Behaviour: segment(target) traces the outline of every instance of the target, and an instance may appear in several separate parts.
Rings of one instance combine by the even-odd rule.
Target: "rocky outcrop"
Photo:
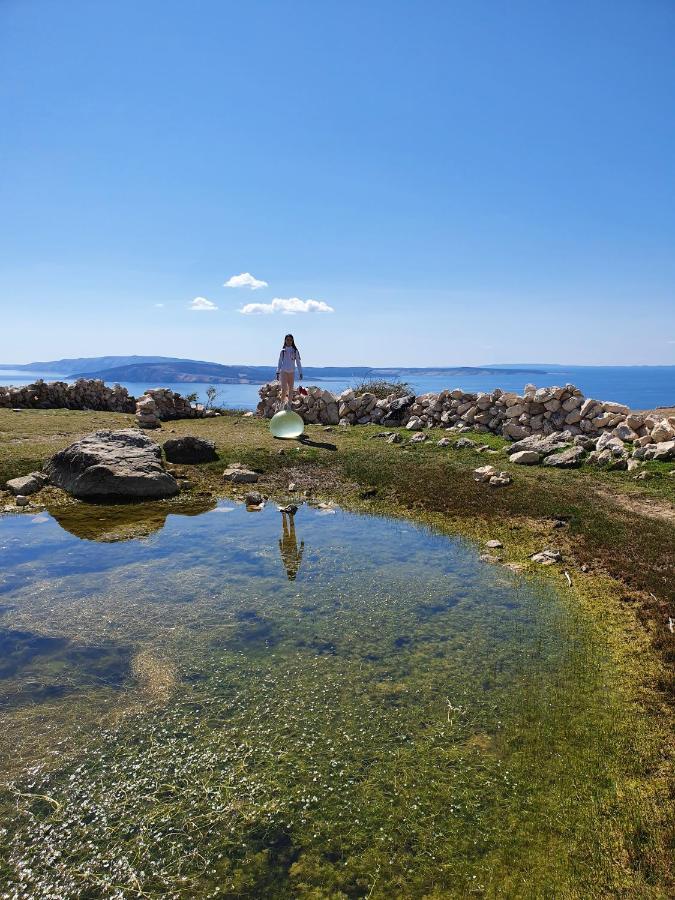
[[[573,384],[540,388],[528,384],[522,395],[497,389],[491,392],[473,393],[457,389],[400,398],[394,395],[379,400],[371,393],[356,394],[353,390],[347,390],[336,396],[318,387],[309,387],[306,395],[296,394],[291,406],[308,423],[355,425],[368,424],[405,427],[411,430],[422,430],[431,427],[498,434],[518,443],[527,438],[551,437],[550,453],[562,449],[575,438],[591,440],[607,435],[620,441],[630,441],[639,446],[675,441],[675,417],[633,413],[625,405],[610,401],[600,401],[588,398]],[[261,386],[257,413],[269,419],[279,409],[280,389],[277,382]],[[527,445],[517,449],[540,451],[538,447]]]
[[[157,499],[175,495],[179,490],[177,482],[163,467],[160,447],[140,431],[129,429],[116,431],[98,431],[79,440],[50,458],[44,469],[52,484],[62,488],[79,499]]]
[[[186,436],[167,440],[164,444],[164,452],[167,461],[180,464],[196,464],[218,460],[215,442],[194,436]]]

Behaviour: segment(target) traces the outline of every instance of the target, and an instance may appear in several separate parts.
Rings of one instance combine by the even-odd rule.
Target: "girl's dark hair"
[[[299,353],[297,346],[295,344],[294,338],[292,334],[286,334],[284,340],[284,347],[288,338],[291,338],[292,344],[293,349],[298,353]]]

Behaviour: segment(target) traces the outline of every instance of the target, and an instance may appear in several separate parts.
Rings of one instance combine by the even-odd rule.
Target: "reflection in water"
[[[295,581],[299,570],[304,550],[304,541],[301,541],[299,549],[298,546],[295,527],[294,513],[282,510],[282,535],[279,541],[280,553],[287,575],[289,581]]]
[[[107,543],[131,540],[148,536],[164,528],[168,515],[196,516],[215,508],[217,502],[209,496],[184,502],[178,501],[170,503],[161,501],[132,504],[107,504],[79,503],[50,510],[52,516],[64,530],[81,539]]]

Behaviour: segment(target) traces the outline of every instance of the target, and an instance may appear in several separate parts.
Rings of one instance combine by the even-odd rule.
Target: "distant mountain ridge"
[[[109,382],[147,382],[159,385],[165,383],[262,384],[275,378],[275,368],[271,366],[225,365],[207,361],[155,356],[108,356],[104,357],[65,359],[17,365],[0,365],[0,369],[11,369],[16,371],[50,373],[73,379],[80,378],[96,378]],[[424,375],[477,375],[521,371],[525,374],[539,374],[536,370],[484,367],[375,367],[360,366],[344,367],[310,367],[304,367],[305,378],[321,380],[357,378],[403,378]]]

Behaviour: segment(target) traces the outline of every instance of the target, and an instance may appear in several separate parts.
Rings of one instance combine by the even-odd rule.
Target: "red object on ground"
[[[304,396],[305,396],[309,393],[308,392],[304,387],[299,387],[297,390],[298,393]]]

